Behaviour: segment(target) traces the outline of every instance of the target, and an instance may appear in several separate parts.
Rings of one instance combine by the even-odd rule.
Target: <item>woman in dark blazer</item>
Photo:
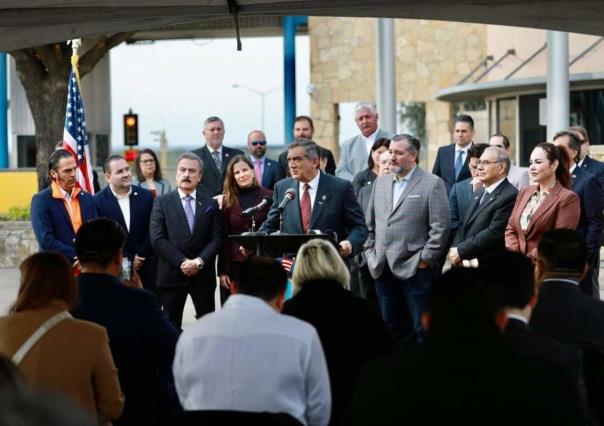
[[[136,159],[136,175],[138,185],[151,191],[154,197],[167,193],[171,191],[171,186],[169,182],[163,178],[160,164],[154,151],[147,148],[146,149],[142,149]]]
[[[352,182],[354,192],[357,196],[362,187],[372,184],[378,175],[379,169],[379,158],[381,154],[389,149],[390,139],[384,138],[379,138],[374,143],[371,148],[368,158],[368,168],[358,173],[354,178]]]
[[[124,401],[109,344],[107,332],[104,328],[93,323],[72,318],[67,312],[75,301],[77,289],[71,266],[62,254],[54,252],[40,252],[27,258],[20,266],[21,278],[17,299],[8,316],[0,317],[0,354],[13,358],[24,378],[27,386],[36,390],[53,391],[69,398],[83,408],[101,424],[116,420],[122,412]],[[17,354],[25,342],[48,320],[58,314],[64,315],[62,319],[42,336],[20,360]]]
[[[576,229],[580,216],[580,201],[577,195],[571,190],[572,184],[572,178],[569,171],[570,160],[566,151],[550,143],[540,143],[533,150],[530,157],[529,175],[531,180],[531,185],[523,189],[519,193],[505,231],[505,244],[507,249],[512,251],[521,252],[536,261],[538,243],[545,232],[553,229],[564,228]]]
[[[332,415],[330,424],[335,425],[340,423],[345,412],[360,370],[366,362],[376,358],[397,353],[399,349],[398,343],[383,321],[377,308],[370,302],[357,296],[347,290],[350,277],[347,267],[332,244],[326,240],[314,239],[303,245],[298,252],[293,273],[294,297],[285,303],[283,313],[296,317],[311,324],[316,328],[324,350],[329,371],[332,394]]]
[[[240,245],[227,240],[227,235],[237,235],[250,230],[252,218],[241,213],[245,210],[257,205],[264,199],[271,197],[272,191],[261,187],[256,180],[253,165],[247,156],[241,155],[236,155],[230,161],[227,166],[224,185],[222,215],[224,223],[223,230],[222,246],[219,253],[218,270],[221,286],[226,289],[230,289],[230,279],[237,276],[241,263],[248,257],[248,253],[241,250]],[[272,202],[268,202],[265,207],[256,212],[254,217],[257,230],[266,218]]]

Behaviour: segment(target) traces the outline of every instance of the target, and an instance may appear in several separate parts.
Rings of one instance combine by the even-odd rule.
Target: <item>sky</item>
[[[122,117],[130,109],[139,115],[139,147],[160,148],[152,131],[166,130],[169,146],[187,146],[196,147],[203,143],[202,131],[203,121],[207,116],[216,115],[224,120],[226,132],[224,143],[231,146],[245,144],[248,132],[261,127],[261,96],[243,88],[233,88],[234,84],[244,85],[261,92],[274,91],[265,96],[265,132],[269,143],[282,144],[284,139],[283,120],[283,42],[281,37],[264,38],[242,38],[243,50],[237,53],[235,39],[161,41],[144,45],[120,45],[110,51],[111,76],[112,144],[113,149],[120,149],[123,145],[123,130]],[[308,36],[298,36],[296,42],[296,78],[297,114],[309,114],[309,97],[307,91],[310,75],[309,45]]]

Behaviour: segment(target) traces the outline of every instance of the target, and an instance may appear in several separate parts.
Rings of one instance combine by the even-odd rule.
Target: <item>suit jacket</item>
[[[336,165],[334,157],[332,151],[319,145],[327,154],[327,163],[325,169],[325,173],[332,175],[335,175]],[[282,170],[282,177],[291,177],[289,170],[288,164],[287,157],[288,150],[287,149],[279,155],[278,160],[280,166]]]
[[[191,234],[178,189],[155,199],[150,221],[151,244],[159,256],[159,262],[157,278],[157,287],[181,287],[191,284],[198,284],[215,285],[215,257],[220,246],[221,230],[221,217],[217,202],[197,191],[194,226]],[[200,257],[205,264],[200,272],[190,277],[185,276],[180,269],[181,262],[186,259],[194,259]]]
[[[598,182],[604,191],[604,163],[600,161],[594,159],[587,155],[584,159],[581,165],[581,169],[582,169],[590,173],[597,178]]]
[[[536,190],[536,186],[530,186],[520,191],[513,210],[510,216],[505,232],[505,245],[508,250],[523,253],[535,259],[538,244],[544,234],[552,229],[567,228],[576,229],[580,215],[580,204],[579,197],[573,192],[564,187],[557,181],[549,194],[534,213],[526,231],[522,230],[520,226],[520,218],[525,207]]]
[[[326,358],[330,379],[332,395],[332,416],[331,424],[339,424],[347,406],[359,372],[366,361],[397,353],[400,349],[398,343],[382,319],[376,307],[371,303],[344,289],[338,282],[327,280],[318,280],[303,283],[300,291],[284,304],[283,313],[296,317],[311,324],[317,330]]]
[[[228,235],[239,235],[249,230],[251,225],[251,218],[242,214],[243,209],[239,203],[235,205],[222,208],[223,224],[223,232],[218,261],[218,274],[229,274],[233,272],[230,267],[231,262],[242,262],[248,257],[243,255],[239,249],[240,245],[227,240]],[[266,206],[254,214],[257,230],[266,219],[270,206]],[[258,186],[258,194],[254,205],[258,205],[266,196],[272,196],[272,191]]]
[[[124,248],[124,253],[127,257],[132,258],[136,255],[146,258],[152,255],[152,249],[150,244],[149,231],[149,224],[151,211],[153,204],[153,197],[151,192],[138,186],[133,185],[129,198],[130,202],[130,229],[129,231],[117,200],[109,185],[93,197],[97,210],[99,216],[110,218],[118,222],[127,234],[127,239]]]
[[[96,323],[106,328],[112,353],[117,367],[121,386],[126,398],[126,403],[122,416],[114,425],[154,424],[160,411],[167,409],[176,398],[171,377],[171,365],[179,332],[169,321],[161,310],[155,295],[147,290],[136,289],[125,286],[116,277],[105,274],[82,273],[78,278],[78,300],[73,312],[74,316]]]
[[[168,180],[164,179],[163,179],[159,181],[155,181],[156,191],[156,196],[162,195],[171,191],[171,185]],[[142,181],[144,182],[137,182],[136,184],[140,186],[142,188],[149,190],[149,186],[146,181]]]
[[[274,161],[265,156],[263,158],[263,165],[262,182],[258,182],[262,187],[268,189],[272,191],[276,182],[283,179],[284,175],[282,173],[281,167],[277,161]],[[257,160],[250,156],[249,157],[253,164]]]
[[[599,257],[600,247],[600,237],[604,229],[604,193],[598,183],[596,178],[584,169],[576,167],[572,174],[573,181],[572,186],[572,190],[579,196],[581,208],[579,222],[576,229],[577,233],[583,237],[588,247],[590,264],[594,265]]]
[[[32,198],[30,215],[33,229],[41,251],[57,251],[63,253],[72,264],[76,258],[75,248],[75,233],[70,218],[62,200],[53,198],[52,195],[52,188],[49,187],[36,194]],[[98,216],[96,210],[92,195],[82,190],[78,195],[82,219],[82,224]]]
[[[340,148],[340,155],[337,168],[336,169],[336,176],[351,181],[353,180],[356,174],[367,168],[368,154],[363,136],[359,134],[343,143]],[[391,138],[392,135],[378,128],[375,140],[382,138]]]
[[[432,173],[442,178],[446,187],[447,194],[449,194],[453,186],[457,182],[459,182],[471,177],[469,166],[469,156],[465,155],[465,160],[462,168],[457,178],[455,176],[455,167],[456,144],[453,143],[448,145],[440,147],[438,150],[436,159],[433,168]]]
[[[373,171],[368,168],[356,174],[352,182],[353,188],[358,197],[361,189],[366,186],[370,186],[375,180],[377,176]]]
[[[473,193],[472,178],[469,178],[454,184],[448,196],[449,200],[450,227],[451,239],[453,241],[463,222],[467,208],[470,203]]]
[[[415,275],[419,262],[423,261],[431,267],[437,267],[448,240],[450,226],[447,196],[443,180],[423,170],[417,166],[399,199],[395,201],[393,210],[393,174],[380,175],[373,184],[373,190],[366,215],[366,219],[369,229],[369,236],[365,245],[365,252],[370,272],[374,278],[378,278],[387,264],[395,277],[399,279],[406,279]]]
[[[467,210],[461,227],[453,243],[462,259],[467,260],[479,257],[485,254],[505,247],[504,235],[507,224],[519,191],[505,178],[490,194],[486,195],[481,205],[479,201],[486,189],[479,190],[474,196]]]
[[[311,223],[310,227],[324,232],[329,231],[335,232],[339,240],[348,240],[352,245],[353,253],[358,253],[367,237],[367,229],[360,206],[357,201],[350,182],[321,172],[315,200],[312,210]],[[300,206],[299,182],[292,178],[286,178],[276,184],[273,197],[273,203],[266,220],[258,230],[269,233],[279,229],[279,216],[278,207],[283,199],[287,189],[292,188],[296,194],[295,199],[288,203],[283,212],[284,221],[283,231],[288,234],[303,234]]]
[[[528,169],[523,167],[519,167],[511,164],[507,177],[509,182],[515,187],[520,190],[530,185],[528,173]]]
[[[104,328],[90,322],[68,318],[61,321],[46,334],[29,352],[18,367],[29,387],[38,390],[53,391],[66,396],[93,416],[106,421],[112,421],[120,417],[124,404],[124,397],[121,391],[116,368],[111,354],[107,332]],[[0,353],[10,359],[21,346],[44,322],[57,313],[68,309],[66,303],[56,300],[42,308],[26,310],[0,318]]]
[[[223,184],[228,163],[234,156],[245,154],[241,150],[228,147],[222,145],[222,169],[218,170],[209,149],[206,145],[193,151],[196,154],[202,159],[204,166],[203,176],[200,185],[206,187],[209,193],[213,196],[221,194],[223,190]]]

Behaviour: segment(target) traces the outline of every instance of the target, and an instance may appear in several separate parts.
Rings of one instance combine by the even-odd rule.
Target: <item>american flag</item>
[[[72,68],[69,80],[63,141],[64,148],[71,152],[76,160],[77,164],[77,170],[76,179],[82,189],[92,194],[94,193],[92,168],[90,157],[88,138],[85,119],[84,108],[80,92],[79,77],[77,66],[77,60],[72,59]]]

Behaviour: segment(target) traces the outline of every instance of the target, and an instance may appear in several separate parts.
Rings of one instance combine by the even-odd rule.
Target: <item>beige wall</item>
[[[396,20],[395,28],[397,101],[426,102],[426,132],[429,146],[428,155],[423,157],[431,168],[438,146],[451,143],[451,106],[447,103],[434,100],[436,92],[442,88],[457,84],[486,54],[486,25],[422,20]],[[315,121],[315,140],[337,152],[337,110],[334,106],[341,102],[355,102],[365,100],[375,100],[375,19],[310,17],[309,22],[309,31],[311,47],[311,83],[316,87],[311,96],[311,115]],[[340,119],[353,121],[353,117],[340,117]]]

